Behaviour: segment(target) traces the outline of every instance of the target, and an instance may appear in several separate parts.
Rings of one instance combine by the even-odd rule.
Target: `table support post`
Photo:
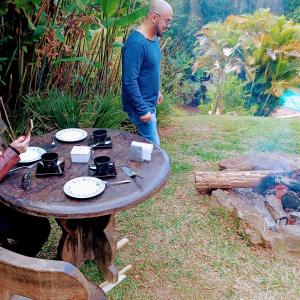
[[[118,271],[114,265],[114,261],[116,254],[117,242],[113,239],[113,234],[115,226],[115,214],[108,215],[99,217],[83,219],[56,219],[61,228],[62,228],[63,232],[58,249],[58,256],[63,260],[71,263],[79,267],[83,264],[85,260],[90,259],[94,260],[98,268],[102,273],[105,279],[109,282],[114,283],[118,281]]]

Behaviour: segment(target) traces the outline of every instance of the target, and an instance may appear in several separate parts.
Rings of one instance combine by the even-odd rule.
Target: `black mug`
[[[102,176],[107,175],[110,169],[111,162],[109,161],[111,160],[110,157],[104,156],[99,156],[94,159],[94,163],[96,167],[96,174],[100,176]]]
[[[55,171],[57,166],[58,160],[58,153],[44,153],[41,157],[43,166],[46,171]]]
[[[93,135],[94,143],[104,142],[106,140],[107,134],[107,130],[103,129],[93,130]]]

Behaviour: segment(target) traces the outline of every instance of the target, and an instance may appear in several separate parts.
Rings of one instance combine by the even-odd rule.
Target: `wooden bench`
[[[76,267],[69,263],[61,261],[56,261],[41,259],[27,257],[15,253],[0,247],[0,300],[26,300],[30,299],[37,300],[102,300],[107,299],[104,292],[100,287],[86,279],[83,275]]]

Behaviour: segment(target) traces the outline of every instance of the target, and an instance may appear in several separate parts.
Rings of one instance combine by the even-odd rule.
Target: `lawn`
[[[300,265],[298,259],[278,256],[270,250],[251,245],[244,233],[233,218],[220,208],[210,206],[210,197],[198,195],[194,187],[194,170],[216,170],[218,160],[243,153],[272,152],[300,153],[300,123],[298,119],[280,119],[248,117],[218,116],[206,116],[179,111],[174,117],[172,125],[161,130],[162,146],[171,157],[171,175],[166,186],[159,194],[140,205],[117,215],[116,238],[129,237],[130,243],[120,250],[116,262],[117,266],[122,267],[132,263],[133,269],[128,272],[128,277],[108,295],[113,299],[165,299],[300,299]],[[49,241],[43,250],[41,257],[53,257],[59,234],[57,227],[52,221],[54,230]],[[87,262],[81,270],[88,277],[97,282],[102,281],[93,263]]]

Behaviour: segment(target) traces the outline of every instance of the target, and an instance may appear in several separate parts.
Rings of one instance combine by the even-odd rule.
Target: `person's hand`
[[[151,120],[151,114],[149,111],[146,115],[140,116],[140,120],[143,122],[150,122]]]
[[[27,136],[22,136],[17,139],[10,144],[12,147],[16,149],[19,153],[23,153],[26,152],[28,146],[30,141],[30,134]]]
[[[158,97],[157,101],[157,105],[160,105],[163,101],[163,96],[160,91]]]

